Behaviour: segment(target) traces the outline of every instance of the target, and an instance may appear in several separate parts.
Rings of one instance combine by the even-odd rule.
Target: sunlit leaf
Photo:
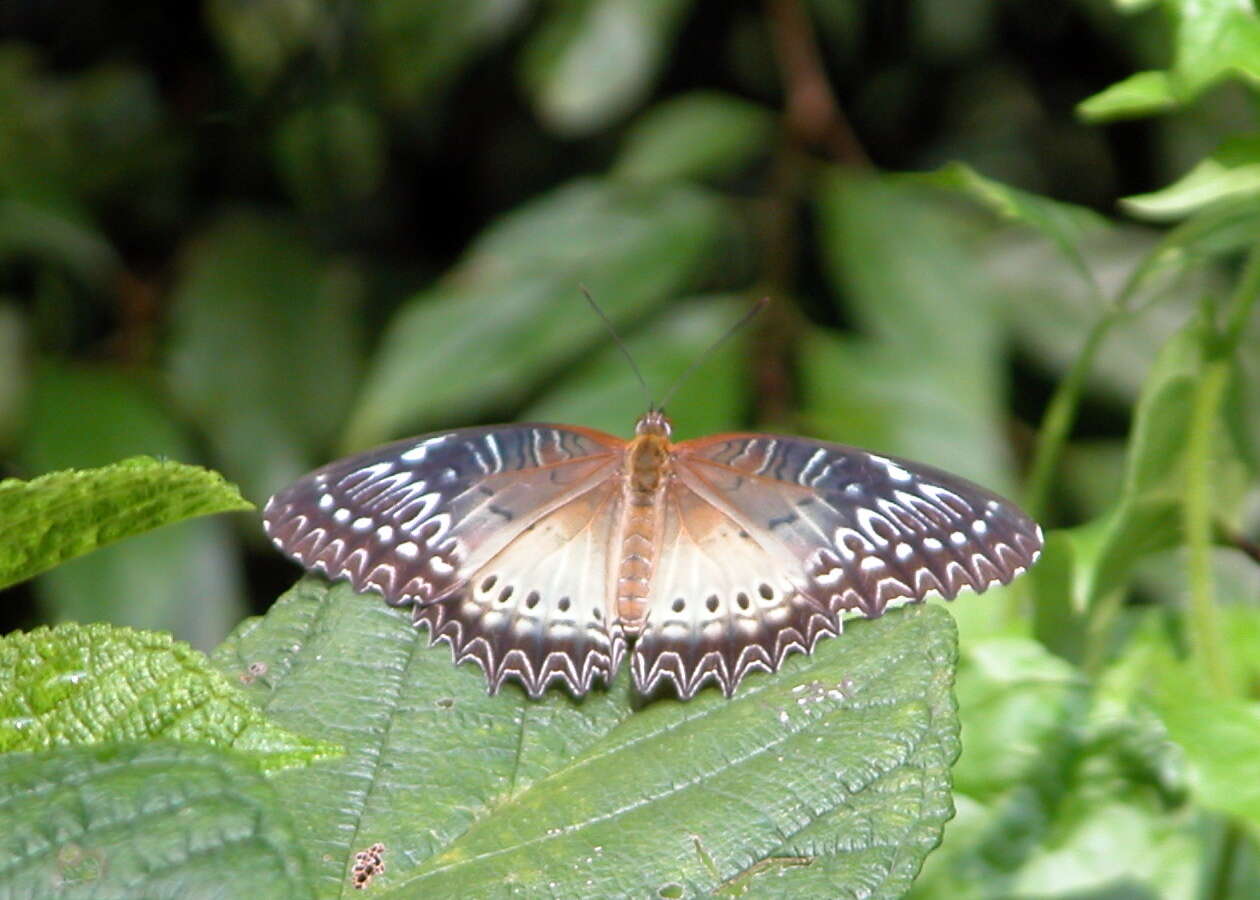
[[[1228,140],[1212,154],[1171,185],[1154,192],[1127,197],[1121,201],[1126,210],[1138,217],[1159,221],[1178,219],[1214,203],[1230,198],[1253,197],[1260,192],[1260,135],[1247,135]]]
[[[1260,82],[1260,19],[1251,5],[1233,0],[1164,0],[1176,22],[1173,36],[1174,62],[1169,70],[1141,72],[1083,101],[1077,111],[1088,120],[1100,121],[1161,113],[1192,101],[1210,87],[1228,78],[1239,78],[1253,85]]]
[[[552,5],[549,14],[526,50],[523,78],[541,118],[556,132],[573,136],[593,133],[628,112],[647,92],[667,56],[670,41],[690,6],[692,0],[566,0]]]
[[[304,738],[269,723],[201,653],[163,633],[138,631],[99,624],[82,626],[72,623],[0,637],[0,752],[44,750],[72,744],[98,744],[165,739],[229,748],[253,759],[265,771],[277,771],[338,754],[335,745]],[[257,666],[239,671],[238,680],[266,678],[266,671]]]
[[[633,703],[625,679],[576,703],[558,691],[532,702],[513,686],[488,697],[480,671],[452,665],[446,646],[430,647],[405,615],[369,598],[307,578],[261,619],[248,621],[215,655],[229,672],[252,660],[265,662],[273,676],[246,687],[270,720],[303,734],[312,729],[346,747],[346,758],[273,779],[298,821],[303,842],[320,866],[321,895],[337,895],[351,854],[376,841],[388,848],[390,862],[378,885],[392,896],[481,896],[511,885],[525,893],[561,896],[647,896],[662,890],[691,895],[715,890],[893,897],[905,891],[950,813],[948,768],[957,750],[955,713],[950,693],[956,637],[947,613],[933,606],[899,610],[878,620],[856,622],[809,657],[795,656],[777,676],[753,676],[730,701],[711,690],[693,701]]]
[[[252,508],[220,475],[197,467],[140,457],[99,469],[58,471],[29,481],[10,479],[0,482],[0,532],[6,536],[0,547],[0,587],[18,582],[104,545],[184,519],[219,512]]]
[[[580,287],[584,283],[614,323],[624,324],[690,286],[725,229],[724,206],[708,193],[687,186],[632,186],[589,180],[569,184],[521,208],[493,226],[476,241],[460,263],[439,285],[411,299],[392,320],[367,378],[348,431],[347,446],[360,449],[412,430],[463,421],[524,399],[530,387],[568,366],[580,350],[596,341],[607,342],[607,329],[581,298]]]
[[[0,756],[0,840],[8,849],[0,873],[0,893],[10,896],[103,897],[201,897],[234,895],[285,900],[314,896],[307,859],[295,838],[293,821],[274,790],[247,759],[213,748],[167,743],[142,743],[60,748],[39,753],[11,753]]]
[[[1102,122],[1116,119],[1160,114],[1174,109],[1180,102],[1173,88],[1169,73],[1162,71],[1145,71],[1131,76],[1082,101],[1077,107],[1078,114],[1087,121]]]
[[[733,96],[714,92],[696,92],[675,97],[648,110],[629,129],[621,152],[613,168],[614,175],[644,181],[690,178],[699,180],[719,179],[739,173],[755,160],[767,154],[773,138],[774,120],[769,110]]]

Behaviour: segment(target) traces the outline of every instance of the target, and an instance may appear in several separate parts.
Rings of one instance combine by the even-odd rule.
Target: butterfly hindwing
[[[680,480],[741,524],[762,543],[794,558],[793,581],[802,592],[825,604],[830,611],[855,610],[876,617],[894,604],[920,601],[933,591],[950,600],[966,587],[981,592],[994,583],[1006,584],[1034,563],[1043,544],[1040,528],[1014,505],[968,481],[930,467],[835,444],[771,435],[721,435],[678,445],[675,459]]]
[[[457,662],[472,658],[484,668],[491,690],[496,692],[508,676],[517,678],[530,696],[539,697],[553,680],[563,682],[575,696],[587,692],[597,678],[607,683],[619,664],[625,643],[608,610],[610,554],[622,499],[620,483],[610,479],[539,518],[476,572],[466,586],[444,601],[415,608],[414,621],[428,623],[432,636],[450,643]]]
[[[637,691],[649,693],[663,680],[671,681],[680,698],[689,699],[707,680],[714,680],[729,696],[749,670],[775,671],[791,650],[810,652],[819,637],[839,632],[839,618],[824,605],[797,590],[790,576],[795,561],[758,541],[736,521],[686,487],[676,485],[665,493],[662,540],[647,616],[631,657],[631,670]]]

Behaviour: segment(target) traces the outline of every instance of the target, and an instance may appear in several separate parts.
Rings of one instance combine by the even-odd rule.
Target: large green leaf
[[[247,497],[264,498],[315,465],[342,426],[358,370],[357,282],[350,270],[324,262],[298,230],[264,217],[227,217],[201,236],[187,259],[174,298],[170,360],[171,383],[177,400],[207,430],[219,467],[242,486]]]
[[[353,416],[346,442],[351,449],[373,445],[406,430],[470,420],[479,413],[508,408],[528,395],[529,388],[566,365],[585,345],[608,338],[605,327],[583,302],[578,286],[584,282],[612,320],[622,324],[690,285],[724,228],[724,206],[709,193],[686,186],[634,186],[585,179],[566,185],[512,213],[481,235],[457,267],[439,285],[409,300],[390,324]]]
[[[135,536],[59,566],[41,576],[34,585],[45,616],[54,620],[97,621],[168,631],[204,650],[216,646],[244,614],[244,600],[238,563],[226,520],[203,517]],[[137,454],[183,460],[196,460],[192,443],[145,379],[103,368],[62,368],[46,365],[38,369],[29,398],[27,424],[20,450],[25,469],[32,472],[106,466]],[[248,508],[234,490],[206,472],[197,476],[217,485],[230,509]]]
[[[140,457],[97,469],[59,471],[28,481],[9,479],[0,482],[0,532],[6,536],[0,547],[0,587],[18,582],[106,544],[195,516],[253,508],[220,475],[198,467]]]
[[[483,896],[511,890],[553,896],[690,896],[724,887],[732,893],[888,897],[904,893],[950,814],[949,767],[957,751],[957,724],[951,692],[956,637],[948,614],[934,606],[898,610],[879,620],[851,623],[846,635],[821,643],[813,657],[794,657],[777,676],[753,676],[730,701],[711,690],[691,702],[633,700],[625,679],[578,702],[556,692],[531,702],[513,685],[491,698],[477,669],[453,666],[445,646],[431,647],[404,615],[372,598],[307,578],[262,618],[247,621],[214,657],[227,671],[264,661],[270,674],[246,688],[273,721],[300,732],[312,730],[347,747],[345,759],[275,777],[313,859],[322,860],[320,890],[326,897],[340,892],[352,853],[379,841],[391,860],[378,884],[403,896]]]
[[[231,748],[254,759],[265,770],[278,770],[336,754],[338,748],[320,741],[301,738],[267,722],[209,662],[203,654],[163,633],[137,631],[105,625],[67,625],[12,633],[0,639],[0,752],[41,750],[69,744],[101,744],[160,738]],[[265,676],[265,668],[254,664],[235,674],[241,682]]]
[[[686,178],[701,180],[716,180],[736,174],[770,151],[774,134],[774,120],[770,110],[733,96],[714,92],[694,92],[670,99],[646,111],[629,129],[612,172],[617,176],[646,181]]]
[[[838,338],[812,331],[802,344],[805,410],[811,428],[831,438],[921,460],[957,472],[1000,491],[1010,492],[1009,455],[1002,434],[1001,330],[995,302],[977,268],[974,257],[953,233],[955,228],[924,189],[833,173],[824,182],[820,194],[821,242],[833,284],[864,333],[862,338]]]
[[[564,0],[554,5],[526,50],[522,77],[541,118],[555,131],[568,135],[584,135],[604,127],[628,111],[646,93],[668,53],[669,44],[692,0]]]
[[[1105,218],[1086,208],[1060,202],[1009,186],[984,176],[965,164],[955,162],[929,173],[913,174],[907,177],[915,181],[958,192],[982,205],[1000,217],[1035,229],[1055,244],[1067,260],[1076,268],[1089,285],[1093,285],[1094,277],[1085,254],[1085,243],[1107,229],[1109,223]]]
[[[307,860],[295,837],[293,821],[275,792],[249,761],[221,750],[160,742],[60,748],[40,753],[13,753],[0,756],[0,843],[7,849],[0,863],[0,894],[11,897],[106,898],[243,896],[284,900],[313,896]]]

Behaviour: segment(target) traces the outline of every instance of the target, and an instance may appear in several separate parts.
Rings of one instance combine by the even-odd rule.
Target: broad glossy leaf
[[[962,163],[951,163],[934,172],[906,176],[914,181],[959,192],[982,205],[1002,218],[1031,227],[1053,242],[1090,285],[1094,284],[1094,276],[1084,252],[1084,244],[1110,226],[1105,218],[1086,208],[1056,201],[1009,186],[984,176]]]
[[[184,519],[220,512],[253,508],[220,475],[198,467],[139,456],[100,469],[58,471],[29,481],[10,479],[0,482],[0,531],[6,538],[0,545],[0,587],[15,583],[104,545]]]
[[[171,385],[179,404],[208,432],[217,465],[242,486],[247,497],[265,497],[318,463],[343,423],[358,371],[357,282],[350,270],[323,262],[297,229],[259,216],[226,217],[200,237],[189,255],[175,291],[169,367]]]
[[[570,136],[587,135],[604,127],[630,110],[649,90],[663,62],[667,59],[670,43],[692,0],[564,0],[553,5],[525,51],[522,77],[540,117],[556,132]]]
[[[672,98],[648,110],[631,125],[613,169],[613,175],[643,181],[659,181],[675,179],[715,180],[737,174],[770,150],[774,135],[774,117],[766,108],[731,95],[705,91],[689,93]]]
[[[400,615],[376,600],[306,578],[262,619],[249,620],[216,654],[218,664],[234,672],[249,661],[266,661],[272,676],[246,687],[271,720],[295,730],[313,729],[347,747],[346,758],[273,779],[301,825],[303,842],[320,865],[321,895],[340,892],[352,852],[380,841],[392,860],[378,885],[392,896],[480,896],[510,887],[525,893],[575,897],[705,893],[721,887],[793,894],[897,896],[906,889],[950,813],[948,768],[957,751],[955,713],[950,693],[956,637],[947,613],[933,606],[902,609],[877,620],[854,622],[841,638],[821,644],[811,658],[796,656],[775,677],[752,676],[732,701],[711,690],[686,704],[664,698],[634,706],[625,680],[576,702],[556,691],[533,703],[513,686],[490,698],[479,671],[452,666],[446,646],[433,647]]]
[[[864,339],[833,339],[817,333],[802,344],[806,359],[802,372],[809,424],[824,437],[928,462],[959,473],[1001,492],[1010,492],[1009,460],[1000,425],[1004,413],[1000,330],[996,304],[971,252],[954,236],[954,228],[926,190],[835,174],[826,179],[820,199],[822,245],[834,287],[865,332]]]
[[[648,402],[620,350],[610,345],[568,374],[543,398],[520,414],[521,420],[576,423],[616,434],[628,434]],[[748,310],[748,300],[734,297],[687,298],[626,337],[628,349],[642,371],[652,395],[658,399],[695,359]],[[669,412],[674,424],[675,439],[686,439],[733,428],[744,412],[746,387],[740,366],[748,343],[738,336],[718,349],[669,401]]]
[[[103,625],[70,624],[12,633],[0,639],[0,752],[43,750],[73,744],[104,744],[155,739],[175,740],[232,749],[253,759],[264,771],[276,771],[338,754],[335,745],[304,738],[269,723],[201,653],[163,633],[138,631]],[[266,676],[265,667],[244,667],[236,676],[242,683]]]
[[[213,748],[159,742],[60,748],[38,753],[11,753],[0,756],[0,842],[7,849],[0,867],[0,894],[12,897],[102,898],[247,896],[283,900],[313,896],[307,859],[295,836],[293,821],[274,790],[248,759]]]
[[[588,309],[578,287],[584,282],[610,318],[622,325],[688,287],[726,229],[724,206],[711,194],[688,186],[634,186],[585,179],[566,185],[510,214],[481,235],[457,267],[435,287],[412,298],[391,321],[356,406],[345,443],[352,449],[367,447],[403,433],[460,422],[492,410],[509,409],[526,396],[531,386],[566,368],[585,346],[608,342],[606,326]]]
[[[1121,202],[1126,210],[1137,217],[1157,221],[1176,220],[1225,199],[1253,198],[1260,193],[1260,135],[1246,135],[1228,140],[1209,156],[1171,185],[1154,192],[1124,198]]]

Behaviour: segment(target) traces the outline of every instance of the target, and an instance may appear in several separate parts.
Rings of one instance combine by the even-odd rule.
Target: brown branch
[[[785,97],[785,124],[792,136],[803,145],[822,149],[837,162],[854,167],[870,167],[870,161],[843,113],[829,84],[812,24],[801,0],[766,0],[766,15],[782,80]]]

